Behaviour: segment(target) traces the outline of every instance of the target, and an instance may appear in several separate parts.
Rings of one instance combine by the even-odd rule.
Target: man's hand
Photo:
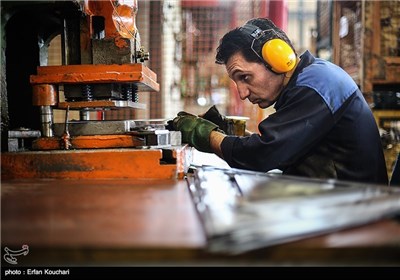
[[[209,153],[213,153],[210,144],[210,135],[213,130],[219,129],[217,125],[207,120],[185,112],[179,112],[177,116],[173,119],[172,124],[174,129],[181,131],[182,135],[182,142],[187,143],[195,148],[200,151]]]
[[[213,105],[205,114],[201,116],[203,118],[216,124],[224,133],[228,135],[232,135],[234,130],[233,127],[233,122],[225,117],[226,116],[221,115],[215,105]]]

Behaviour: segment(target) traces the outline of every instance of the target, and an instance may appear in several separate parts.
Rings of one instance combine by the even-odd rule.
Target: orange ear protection
[[[240,28],[252,37],[253,37],[253,41],[251,47],[254,52],[266,65],[269,69],[278,74],[280,74],[288,72],[294,68],[296,60],[296,55],[295,53],[288,43],[281,39],[274,29],[262,30],[257,26],[250,24],[246,24]],[[272,36],[268,36],[266,35],[272,32]]]

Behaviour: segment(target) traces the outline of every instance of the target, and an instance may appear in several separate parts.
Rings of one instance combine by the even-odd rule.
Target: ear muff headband
[[[246,33],[247,33],[254,38],[251,45],[251,48],[256,55],[265,62],[269,69],[270,69],[274,72],[279,74],[288,72],[293,69],[295,65],[296,57],[295,53],[288,43],[281,39],[275,30],[271,29],[266,30],[262,30],[258,27],[250,24],[245,24],[241,29]],[[267,36],[268,33],[273,33],[273,36]]]

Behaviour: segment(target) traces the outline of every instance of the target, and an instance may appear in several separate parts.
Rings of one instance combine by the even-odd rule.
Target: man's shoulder
[[[303,87],[307,87],[312,89],[320,95],[325,101],[333,113],[337,111],[340,106],[359,88],[351,77],[340,67],[330,62],[320,59],[315,59],[313,63],[302,69],[297,77],[296,86]]]

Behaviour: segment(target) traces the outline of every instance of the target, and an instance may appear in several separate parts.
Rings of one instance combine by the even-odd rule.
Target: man
[[[251,19],[243,26],[232,30],[224,35],[217,50],[216,63],[225,65],[228,75],[235,83],[241,99],[246,99],[264,109],[273,105],[276,111],[259,124],[259,132],[243,137],[226,135],[221,130],[224,120],[224,116],[217,116],[217,121],[211,122],[207,112],[202,118],[181,111],[173,121],[174,128],[182,132],[182,139],[202,152],[215,153],[226,161],[231,167],[266,172],[273,169],[280,169],[284,174],[317,178],[332,178],[342,180],[386,184],[388,180],[384,156],[378,129],[371,111],[357,85],[345,71],[332,63],[313,57],[307,50],[303,55],[298,56],[286,34],[266,18]]]

